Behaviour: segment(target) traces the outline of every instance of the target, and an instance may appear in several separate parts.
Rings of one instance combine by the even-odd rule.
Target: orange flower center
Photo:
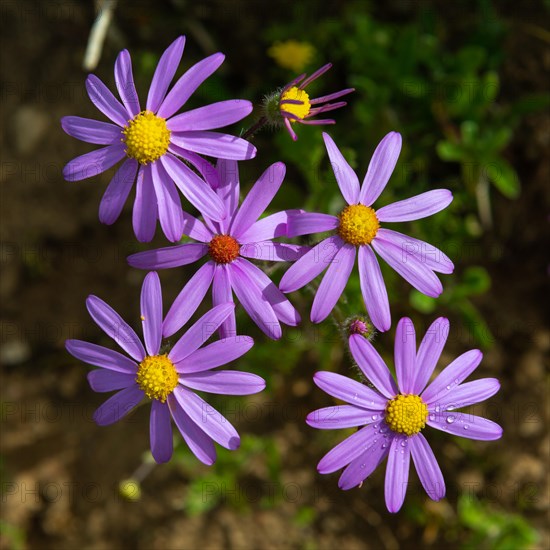
[[[240,246],[236,239],[229,235],[215,235],[212,239],[209,245],[209,254],[216,263],[221,264],[227,264],[232,262],[239,256]]]

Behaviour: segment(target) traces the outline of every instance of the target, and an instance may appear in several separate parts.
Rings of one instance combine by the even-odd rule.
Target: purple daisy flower
[[[66,349],[75,357],[87,363],[102,368],[90,371],[87,378],[93,390],[99,392],[119,391],[102,404],[92,416],[99,426],[110,425],[123,417],[146,397],[152,400],[150,423],[150,441],[153,457],[159,463],[168,461],[172,457],[173,447],[171,417],[191,450],[200,461],[210,466],[216,459],[214,441],[226,448],[233,450],[240,445],[239,435],[229,421],[192,390],[231,395],[247,395],[263,391],[266,382],[258,376],[244,372],[214,369],[240,357],[252,347],[254,341],[245,335],[218,341],[202,346],[234,309],[234,304],[228,303],[218,305],[199,319],[167,352],[161,351],[162,329],[162,297],[159,277],[154,271],[145,277],[141,293],[141,314],[145,346],[131,327],[109,306],[96,296],[90,296],[86,302],[89,313],[98,326],[122,348],[130,357],[104,347],[78,340],[66,340]]]
[[[269,167],[256,182],[239,208],[239,180],[237,162],[220,160],[216,169],[210,165],[210,174],[205,173],[216,188],[216,192],[226,206],[227,215],[223,221],[217,222],[204,215],[205,224],[193,216],[184,213],[184,234],[199,242],[189,243],[142,252],[129,256],[128,261],[131,266],[142,269],[162,269],[186,265],[208,256],[208,261],[203,264],[183,288],[166,316],[163,327],[163,334],[166,338],[176,332],[194,313],[211,285],[213,305],[233,301],[233,292],[248,314],[263,332],[272,339],[279,339],[282,335],[280,322],[295,327],[301,320],[299,314],[289,301],[265,273],[245,258],[272,261],[294,261],[307,251],[307,247],[271,241],[275,238],[286,235],[286,222],[290,211],[282,211],[258,220],[279,189],[285,176],[285,164],[278,162]],[[233,312],[221,326],[220,338],[236,335],[236,320]]]
[[[349,404],[323,408],[309,414],[306,421],[310,426],[320,429],[333,429],[357,427],[358,431],[340,443],[322,458],[318,465],[318,472],[326,474],[345,468],[339,480],[339,488],[347,490],[357,486],[388,456],[385,483],[386,506],[390,512],[398,512],[405,498],[411,455],[422,485],[431,499],[439,500],[445,496],[445,483],[437,461],[426,439],[420,432],[426,425],[462,437],[486,441],[500,439],[503,428],[491,421],[456,409],[479,403],[494,395],[501,388],[498,380],[489,378],[462,383],[478,366],[483,354],[478,350],[471,350],[461,355],[450,364],[427,386],[429,380],[439,359],[448,335],[449,321],[440,317],[428,329],[417,352],[414,326],[410,319],[402,318],[397,327],[394,358],[397,380],[396,384],[387,366],[369,341],[359,335],[352,335],[349,340],[350,350],[354,359],[365,376],[373,384],[374,389],[341,375],[330,372],[317,372],[314,377],[315,383],[328,394]]]
[[[243,160],[255,157],[256,148],[243,139],[226,134],[210,131],[239,121],[252,111],[252,103],[244,100],[223,101],[188,111],[174,116],[196,90],[223,62],[224,54],[216,53],[194,65],[181,77],[167,94],[168,89],[177,69],[183,53],[185,37],[179,37],[166,50],[158,63],[149,91],[145,110],[141,110],[133,79],[130,55],[127,50],[121,51],[115,63],[115,80],[122,104],[109,90],[101,80],[94,75],[88,75],[86,87],[91,102],[115,124],[72,116],[62,117],[62,126],[67,134],[86,142],[106,146],[73,159],[65,167],[63,173],[66,180],[77,181],[102,173],[126,157],[126,159],[113,177],[100,203],[99,216],[101,222],[109,225],[117,221],[135,180],[137,182],[133,214],[133,228],[138,241],[147,242],[153,238],[158,218],[166,238],[173,242],[181,238],[184,221],[177,188],[198,210],[216,220],[222,220],[224,213],[222,201],[182,159],[196,165],[202,162],[200,154],[221,158]]]
[[[360,282],[364,302],[373,323],[381,331],[386,331],[392,326],[387,292],[379,265],[374,252],[378,253],[389,265],[419,291],[434,298],[442,293],[442,285],[435,273],[452,273],[454,266],[450,259],[436,247],[398,232],[380,227],[380,222],[397,222],[417,220],[439,212],[449,205],[453,198],[449,190],[437,189],[386,206],[375,211],[371,206],[383,191],[395,167],[401,148],[401,135],[391,131],[376,148],[361,188],[358,178],[328,134],[322,133],[335,176],[347,206],[336,216],[319,213],[298,212],[289,216],[287,236],[291,237],[335,230],[336,234],[323,240],[288,269],[281,280],[280,289],[286,293],[297,290],[310,282],[328,267],[315,296],[311,312],[311,322],[322,322],[330,313],[343,292],[355,262],[357,250]]]
[[[297,136],[292,127],[293,123],[299,123],[309,125],[322,125],[335,123],[334,119],[323,119],[309,120],[313,117],[345,106],[347,103],[343,101],[332,103],[329,102],[355,91],[353,88],[345,89],[319,98],[311,99],[305,89],[308,85],[326,72],[333,66],[330,62],[316,71],[310,76],[306,78],[306,73],[299,76],[287,84],[281,91],[279,95],[278,108],[287,129],[293,140],[297,141]]]

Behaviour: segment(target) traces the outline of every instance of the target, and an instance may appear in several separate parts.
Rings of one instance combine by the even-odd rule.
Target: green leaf
[[[464,159],[466,155],[464,149],[460,144],[456,144],[449,141],[441,141],[436,144],[436,149],[439,156],[443,161],[460,161]]]
[[[409,299],[411,306],[421,313],[428,314],[432,313],[437,307],[437,299],[427,296],[416,290],[412,290],[409,295]]]
[[[463,275],[461,283],[467,288],[469,294],[481,294],[487,291],[491,285],[491,279],[486,269],[480,266],[473,266],[466,269]]]
[[[498,158],[486,165],[486,173],[488,178],[506,198],[514,199],[519,196],[521,187],[518,175],[511,165],[503,159]]]

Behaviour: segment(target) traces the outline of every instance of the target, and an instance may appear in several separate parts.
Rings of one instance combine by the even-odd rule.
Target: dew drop
[[[447,390],[450,390],[451,388],[450,384],[449,386],[448,384],[446,387]]]
[[[358,394],[356,392],[353,397],[354,401],[355,400],[358,398]]]
[[[363,469],[367,466],[366,465],[364,462],[363,464],[361,464],[360,468]]]
[[[451,424],[455,421],[455,417],[451,415],[446,418],[446,422],[449,424]]]
[[[378,417],[378,415],[372,415],[372,420],[376,420]]]
[[[454,405],[448,405],[446,409],[448,411],[452,411],[457,407]]]
[[[437,412],[440,412],[440,407],[438,404],[435,408],[436,413]]]
[[[469,428],[469,426],[465,424],[464,427],[463,425],[464,430],[468,430]]]
[[[434,421],[435,419],[435,414],[431,413],[429,416],[429,420]]]
[[[459,379],[455,379],[454,381],[455,385],[458,385],[459,383]]]
[[[405,438],[404,440],[401,441],[401,446],[406,447],[408,442]]]

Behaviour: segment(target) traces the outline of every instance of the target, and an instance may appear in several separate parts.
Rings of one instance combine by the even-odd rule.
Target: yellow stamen
[[[309,96],[305,91],[295,86],[293,86],[281,95],[280,104],[280,109],[294,115],[300,119],[304,119],[309,114],[311,107]],[[296,100],[301,102],[300,104],[288,103],[284,103],[283,100]]]
[[[157,355],[155,356],[148,356],[143,359],[138,368],[136,381],[139,386],[145,393],[145,395],[151,399],[156,399],[164,403],[168,395],[170,395],[178,383],[178,375],[174,365],[167,355]]]
[[[364,205],[359,204],[347,206],[339,215],[340,223],[338,230],[340,237],[348,243],[357,246],[369,244],[375,237],[380,226],[378,219],[374,210]]]
[[[425,427],[428,414],[428,408],[420,396],[414,395],[397,395],[395,398],[389,401],[386,407],[386,414],[385,418],[386,422],[392,431],[410,436],[419,433],[421,429]]]
[[[144,164],[155,161],[167,152],[170,141],[171,132],[167,128],[165,119],[155,115],[150,111],[142,111],[132,119],[124,129],[123,132],[125,136],[123,139],[127,146],[126,153],[128,157],[136,159],[139,163]]]

